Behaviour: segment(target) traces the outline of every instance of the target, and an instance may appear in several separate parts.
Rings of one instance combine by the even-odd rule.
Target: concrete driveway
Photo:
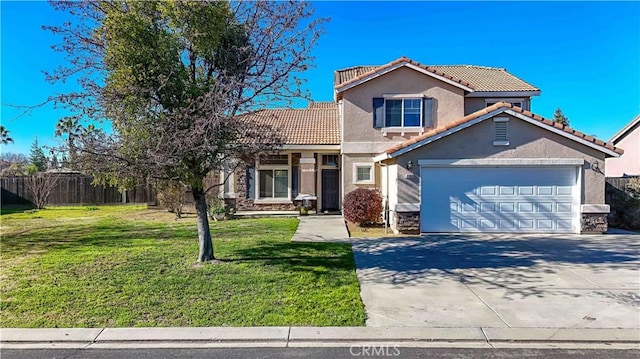
[[[640,235],[497,235],[479,234],[475,235],[430,235],[419,237],[411,237],[372,239],[353,239],[353,248],[362,297],[368,315],[367,326],[488,327],[606,328],[640,328]]]

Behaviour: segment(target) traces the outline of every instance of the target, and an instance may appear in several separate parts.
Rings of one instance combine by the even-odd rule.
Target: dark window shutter
[[[384,127],[384,98],[373,98],[373,127],[376,128],[380,128]]]
[[[435,127],[434,114],[434,99],[432,98],[424,98],[423,101],[423,127]]]
[[[246,198],[249,199],[253,199],[255,196],[255,182],[254,169],[251,167],[247,167],[246,172]]]

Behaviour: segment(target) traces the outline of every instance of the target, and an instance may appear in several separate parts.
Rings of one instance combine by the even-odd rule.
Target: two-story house
[[[604,204],[604,158],[619,156],[622,151],[609,144],[531,113],[531,97],[540,95],[540,90],[503,69],[478,66],[427,66],[404,57],[380,66],[359,66],[336,71],[334,81],[335,102],[311,103],[307,109],[268,109],[248,115],[255,121],[269,124],[279,129],[286,139],[286,144],[280,153],[236,172],[225,186],[224,195],[234,200],[238,209],[295,209],[294,200],[303,194],[317,199],[317,211],[339,210],[345,194],[359,187],[380,189],[385,200],[385,216],[395,232],[601,232],[606,230],[608,206]]]

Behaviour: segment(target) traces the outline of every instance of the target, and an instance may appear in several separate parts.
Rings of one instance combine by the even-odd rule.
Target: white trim
[[[494,117],[493,120],[493,122],[509,122],[509,118],[507,117]]]
[[[399,203],[394,206],[396,207],[390,210],[392,210],[396,212],[419,212],[421,207],[421,203]]]
[[[468,97],[483,97],[504,98],[515,98],[524,97],[539,96],[541,93],[540,89],[536,91],[475,91],[470,93],[465,96]]]
[[[382,76],[399,68],[403,67],[407,67],[444,82],[469,92],[473,92],[473,89],[454,81],[447,79],[447,78],[426,70],[418,66],[412,64],[407,61],[404,61],[389,67],[376,71],[370,75],[356,81],[335,88],[336,94],[343,92],[354,87],[358,86],[363,83],[378,77]]]
[[[283,144],[282,149],[291,150],[340,150],[341,148],[342,147],[338,144],[334,145],[298,145],[292,144],[290,145],[284,145]]]
[[[299,163],[302,164],[315,164],[316,162],[315,158],[311,157],[311,158],[306,157],[302,157],[299,159]]]
[[[381,96],[385,99],[403,99],[407,98],[420,99],[428,97],[426,95],[422,93],[406,94],[398,93],[400,94],[384,94]]]
[[[493,146],[509,146],[510,144],[510,142],[508,141],[498,141],[496,140],[492,142]]]
[[[390,133],[400,133],[400,136],[405,136],[405,134],[415,134],[420,135],[425,132],[424,131],[424,127],[416,126],[409,126],[405,127],[385,127],[381,128],[382,136],[386,136]]]
[[[257,198],[259,199],[254,199],[254,204],[291,204],[293,201],[291,199],[283,198]]]
[[[352,176],[353,184],[375,184],[375,180],[374,163],[370,162],[357,162],[352,164]],[[358,167],[368,167],[370,170],[370,180],[364,181],[358,181],[357,176],[357,171]]]
[[[388,153],[385,152],[381,154],[374,157],[373,156],[373,161],[376,162],[378,162],[383,161],[387,159],[392,158]]]
[[[485,158],[481,159],[447,159],[425,160],[418,160],[418,165],[421,167],[437,167],[460,166],[482,167],[487,166],[504,166],[502,167],[513,166],[521,167],[530,166],[573,166],[578,167],[584,165],[585,160],[581,158]]]
[[[610,206],[606,204],[582,204],[580,208],[580,212],[583,213],[600,213],[604,214],[610,212]]]
[[[574,135],[557,128],[553,127],[509,109],[504,110],[503,107],[503,111],[515,117],[519,118],[539,127],[543,128],[562,136],[566,138],[570,139],[587,146],[614,157],[620,157],[620,155],[616,152],[604,147],[578,137]]]

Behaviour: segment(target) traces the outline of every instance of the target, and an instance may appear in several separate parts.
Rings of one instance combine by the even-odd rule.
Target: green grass
[[[297,219],[246,219],[210,223],[217,258],[224,260],[222,264],[194,264],[197,257],[197,232],[193,215],[176,221],[171,214],[133,206],[101,206],[96,209],[87,207],[61,207],[38,211],[17,212],[0,216],[1,239],[0,244],[1,288],[0,327],[104,327],[154,326],[364,326],[365,316],[349,244],[291,243],[290,239],[297,226]]]

